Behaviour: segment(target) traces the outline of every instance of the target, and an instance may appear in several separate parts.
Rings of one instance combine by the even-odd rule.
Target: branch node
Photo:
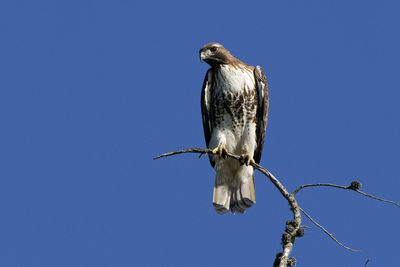
[[[361,188],[362,186],[361,182],[354,180],[356,181],[352,181],[351,184],[346,188],[353,190],[357,190]]]
[[[283,246],[285,246],[291,242],[292,240],[292,235],[286,232],[282,234],[282,239],[281,241]]]
[[[302,228],[301,228],[299,229],[298,229],[296,233],[296,237],[300,237],[304,236],[305,232],[306,231]]]
[[[286,223],[286,227],[285,231],[291,235],[293,235],[293,234],[296,230],[297,228],[298,230],[298,225],[296,221],[294,220],[290,220],[292,221],[287,221]]]
[[[288,267],[293,266],[297,265],[296,264],[296,259],[293,257],[292,257],[288,259],[287,264]]]

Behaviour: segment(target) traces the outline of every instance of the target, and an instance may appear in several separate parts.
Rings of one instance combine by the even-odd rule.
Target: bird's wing
[[[209,69],[206,74],[203,84],[201,96],[201,105],[202,119],[205,139],[207,147],[209,147],[209,143],[211,138],[212,129],[211,118],[211,111],[212,113],[211,106],[212,108],[211,101],[212,80],[212,76],[211,69]],[[209,157],[210,161],[210,163],[214,168],[215,162],[213,159],[213,157]]]
[[[256,124],[257,126],[256,131],[257,145],[256,150],[254,153],[254,159],[256,163],[260,162],[264,141],[266,130],[267,121],[269,104],[268,89],[266,78],[264,72],[260,66],[258,66],[254,69],[254,73],[256,85],[256,89],[258,98],[256,118]]]

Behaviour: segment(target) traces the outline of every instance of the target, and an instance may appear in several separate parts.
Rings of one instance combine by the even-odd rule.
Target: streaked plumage
[[[235,58],[221,45],[217,43],[210,43],[200,49],[200,58],[212,67],[207,71],[203,84],[201,100],[202,115],[204,131],[207,147],[225,149],[233,154],[247,156],[259,164],[261,156],[265,134],[268,110],[268,93],[267,84],[264,72],[259,66],[255,67],[246,64]],[[218,213],[223,214],[229,211],[242,213],[255,203],[254,172],[252,166],[242,165],[236,160],[212,155],[209,160],[216,172],[216,178],[214,190],[213,205]]]

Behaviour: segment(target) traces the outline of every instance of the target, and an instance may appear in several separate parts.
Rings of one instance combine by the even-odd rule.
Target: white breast
[[[248,112],[246,105],[241,104],[237,106],[237,103],[246,102],[245,96],[250,94],[256,90],[255,80],[252,68],[229,65],[221,65],[216,73],[214,97],[220,101],[219,97],[227,98],[229,102],[233,101],[230,107],[219,108],[218,104],[215,111],[217,122],[217,127],[213,130],[210,143],[210,147],[216,147],[220,144],[225,144],[228,150],[234,153],[239,154],[246,150],[252,154],[256,146],[255,141],[256,126],[253,120],[247,121]],[[239,102],[237,102],[240,96],[243,96]]]
[[[228,65],[221,65],[221,66],[217,74],[218,75],[217,82],[217,90],[229,90],[233,92],[243,92],[243,90],[253,90],[255,87],[255,81],[253,72],[248,68],[244,68],[236,66]]]

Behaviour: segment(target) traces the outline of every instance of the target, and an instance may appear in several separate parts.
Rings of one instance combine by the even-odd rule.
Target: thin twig
[[[295,190],[294,190],[292,194],[295,195],[297,194],[297,192],[304,188],[310,187],[321,186],[327,186],[339,188],[344,189],[349,189],[345,186],[335,185],[334,184],[324,183],[316,183],[314,184],[309,184],[301,185],[300,187]]]
[[[358,182],[354,180],[350,186],[344,186],[327,183],[320,183],[302,185],[291,193],[294,195],[304,188],[311,187],[321,187],[321,186],[338,188],[346,190],[351,190],[370,198],[384,202],[390,203],[399,207],[400,207],[400,204],[397,203],[393,201],[380,198],[366,193],[362,191],[358,190],[361,186],[361,183]],[[358,185],[355,187],[351,185],[353,185]]]
[[[164,157],[170,156],[178,154],[187,153],[193,153],[208,154],[212,154],[212,150],[211,149],[195,148],[190,148],[188,149],[180,150],[172,152],[162,154],[158,156],[153,158],[154,160],[157,159]]]
[[[351,251],[356,252],[360,252],[360,250],[356,250],[351,248],[344,245],[340,242],[329,232],[322,226],[316,222],[313,218],[300,207],[300,210],[305,214],[308,219],[318,227],[324,231],[328,236],[338,244],[343,247]]]
[[[378,200],[384,202],[390,203],[399,207],[400,207],[400,204],[397,203],[393,201],[380,198],[366,193],[359,190],[353,190],[365,196]]]
[[[366,267],[370,260],[371,259],[367,259],[367,260],[364,267]]]

